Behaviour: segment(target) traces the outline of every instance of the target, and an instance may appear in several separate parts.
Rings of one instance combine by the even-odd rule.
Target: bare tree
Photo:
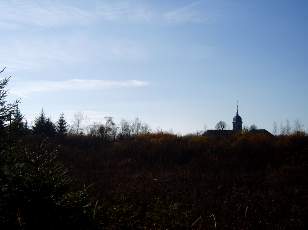
[[[287,118],[285,126],[281,121],[280,129],[280,133],[283,135],[290,135],[291,133],[291,128],[289,120]]]
[[[291,132],[291,126],[289,121],[287,118],[286,123],[286,127],[285,125],[286,129],[286,133],[288,136]]]
[[[107,139],[112,140],[114,141],[116,137],[118,128],[113,120],[113,117],[105,117],[106,121],[105,126],[105,128]]]
[[[87,129],[88,129],[87,132],[90,136],[98,136],[100,135],[99,132],[98,132],[101,125],[102,124],[94,123],[93,124],[88,126]]]
[[[127,121],[123,119],[122,121],[121,119],[119,130],[119,138],[123,139],[131,137],[131,132],[130,123]]]
[[[280,133],[281,135],[285,135],[286,131],[285,132],[285,128],[282,121],[281,123],[280,121]]]
[[[141,130],[142,124],[139,118],[134,118],[136,119],[132,122],[131,127],[131,128],[133,135],[137,135],[139,134]]]
[[[252,124],[249,129],[249,131],[257,130],[258,129],[256,125],[254,124]]]
[[[74,119],[73,124],[71,129],[71,133],[72,131],[73,133],[78,135],[79,134],[82,132],[82,127],[81,129],[82,123],[85,119],[85,116],[83,112],[78,112],[74,114]]]
[[[304,125],[302,124],[300,120],[298,120],[298,119],[294,121],[294,129],[293,129],[295,134],[303,133],[304,129]]]
[[[114,141],[116,139],[118,128],[114,121],[112,117],[105,117],[106,121],[105,124],[95,124],[90,127],[90,132],[89,132],[91,136],[96,136],[100,137],[102,141],[106,142],[110,141]]]
[[[216,130],[224,130],[225,129],[227,125],[226,122],[222,121],[219,121],[216,125],[216,127],[215,125]]]
[[[130,130],[131,128],[131,134],[133,135],[137,135],[150,133],[150,129],[148,125],[140,120],[139,118],[134,118],[136,119],[132,122],[131,123]]]
[[[148,134],[152,131],[151,130],[148,124],[144,123],[142,123],[140,130],[140,134]]]
[[[273,134],[276,135],[278,134],[278,129],[277,124],[274,120],[273,125]]]
[[[246,126],[243,126],[242,132],[244,133],[248,133],[249,131],[249,127],[245,125]]]

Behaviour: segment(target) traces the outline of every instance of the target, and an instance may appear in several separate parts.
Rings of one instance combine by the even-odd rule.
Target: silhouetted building
[[[238,104],[236,114],[233,118],[233,129],[231,130],[208,130],[203,134],[204,136],[215,137],[226,137],[231,136],[235,134],[242,133],[242,128],[243,122],[241,116],[239,115],[238,108]],[[254,134],[272,135],[271,133],[264,129],[255,129],[248,132]]]
[[[218,137],[216,136],[222,137],[226,137],[234,135],[234,131],[232,130],[208,130],[202,135],[212,137]]]
[[[249,133],[255,134],[259,134],[273,136],[273,134],[269,132],[265,129],[252,129],[254,130],[250,130]]]
[[[233,131],[236,132],[241,132],[242,130],[242,119],[240,115],[239,117],[238,110],[238,104],[237,107],[237,111],[235,117],[233,119]]]

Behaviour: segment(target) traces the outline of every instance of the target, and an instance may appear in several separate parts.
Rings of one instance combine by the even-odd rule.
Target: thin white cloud
[[[13,1],[0,1],[0,7],[1,11],[0,18],[0,29],[13,29],[35,27],[41,27],[45,28],[58,27],[87,26],[103,22],[138,23],[160,22],[179,23],[202,23],[207,22],[208,18],[201,9],[203,1],[196,1],[181,7],[173,6],[176,8],[167,12],[158,9],[154,4],[150,5],[149,3],[127,0],[99,1],[90,1],[86,3],[79,4],[75,1],[68,4],[63,1],[53,1],[49,0],[39,1],[32,1],[17,0]]]
[[[0,20],[7,25],[11,24],[13,28],[14,27],[19,27],[32,25],[33,26],[41,26],[48,27],[69,25],[73,23],[84,24],[84,25],[93,20],[95,16],[92,15],[88,12],[77,7],[71,6],[67,6],[50,1],[34,2],[36,1],[22,1],[1,1],[0,6],[1,9]]]
[[[1,11],[0,18],[0,28],[13,29],[30,26],[47,27],[79,26],[84,26],[102,21],[140,22],[149,21],[152,15],[151,10],[139,4],[134,4],[129,1],[100,1],[102,2],[91,1],[84,6],[75,4],[68,4],[58,1],[27,1],[18,0],[14,1],[0,1],[0,7]]]
[[[166,21],[170,23],[182,24],[183,23],[204,23],[208,22],[208,15],[207,15],[201,10],[203,1],[196,1],[181,7],[177,8],[165,13],[163,16]]]
[[[66,43],[47,41],[43,42],[38,40],[32,41],[26,38],[22,40],[9,41],[4,44],[0,44],[1,53],[0,54],[0,63],[6,66],[11,70],[15,70],[19,69],[26,70],[41,69],[53,63],[57,65],[57,64],[62,63],[69,64],[83,61],[82,55],[76,55],[76,51],[74,51],[72,45],[66,45]]]
[[[97,7],[96,9],[96,13],[100,19],[110,21],[143,22],[147,22],[151,20],[154,16],[154,12],[149,8],[144,5],[140,4],[133,3],[132,1],[113,1],[111,2],[100,2]]]
[[[80,38],[68,37],[55,39],[51,38],[37,38],[34,40],[27,38],[5,41],[7,42],[0,43],[0,62],[2,66],[7,66],[9,70],[42,70],[48,68],[56,68],[73,65],[90,65],[93,60],[98,60],[103,63],[106,61],[142,61],[147,59],[147,53],[146,48],[134,41],[116,40],[95,40],[88,38],[78,37]]]
[[[75,79],[59,81],[37,81],[22,83],[11,88],[10,93],[17,96],[24,97],[30,96],[31,94],[36,93],[56,92],[65,91],[85,91],[102,90],[106,90],[122,88],[135,88],[144,87],[148,85],[149,83],[145,81],[133,80],[113,81],[115,80],[97,80]]]

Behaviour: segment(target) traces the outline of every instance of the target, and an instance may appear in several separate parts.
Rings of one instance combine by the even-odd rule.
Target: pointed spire
[[[239,102],[237,100],[237,111],[236,115],[238,115],[238,104]]]

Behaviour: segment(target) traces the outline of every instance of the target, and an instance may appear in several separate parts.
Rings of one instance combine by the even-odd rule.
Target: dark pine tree
[[[60,136],[65,136],[67,133],[68,129],[68,125],[64,117],[64,115],[65,114],[61,113],[59,119],[57,123],[57,134]]]
[[[14,112],[18,104],[18,101],[17,101],[13,103],[8,103],[6,99],[7,97],[7,90],[6,88],[8,84],[9,80],[9,78],[4,78],[0,80],[0,147],[4,146],[5,140],[8,136],[8,129],[11,119],[11,115],[15,113]],[[0,74],[4,73],[5,68],[1,70],[0,69]]]
[[[18,136],[25,135],[28,131],[27,125],[21,112],[18,106],[17,106],[14,112],[11,116],[10,125],[9,129],[10,133],[16,137]]]
[[[40,115],[37,119],[36,117],[33,128],[33,134],[36,135],[45,136],[52,137],[50,136],[55,136],[56,132],[56,128],[55,126],[50,119],[46,117],[44,111],[42,110]]]

